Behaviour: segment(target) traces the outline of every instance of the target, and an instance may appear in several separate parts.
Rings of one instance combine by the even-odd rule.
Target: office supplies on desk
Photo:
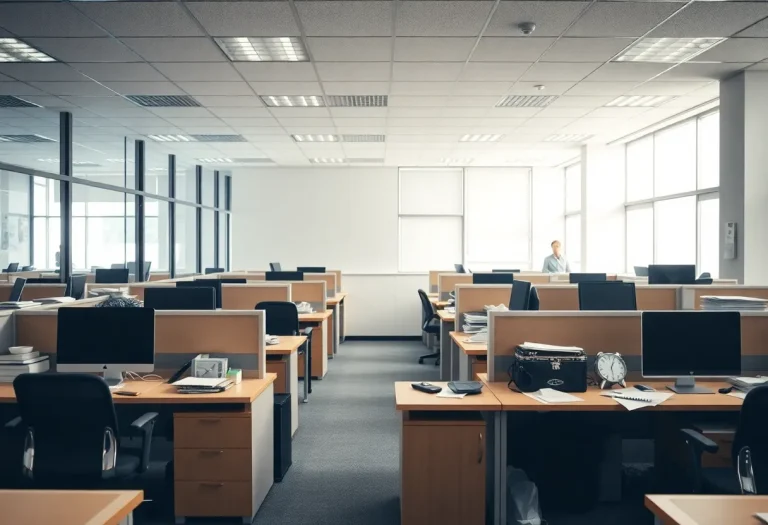
[[[242,382],[242,369],[229,369],[227,373],[226,378],[236,385]]]
[[[268,345],[274,345],[279,344],[279,337],[275,335],[271,335],[267,334],[265,337],[265,343]]]
[[[475,343],[488,343],[489,338],[489,334],[487,330],[478,332],[473,335],[466,340],[466,342]]]
[[[725,395],[743,400],[746,398],[747,394],[748,393],[742,392],[730,392]]]
[[[457,394],[474,395],[480,394],[482,391],[482,383],[478,381],[452,381],[447,383],[447,385],[451,391]]]
[[[552,403],[566,403],[583,401],[583,399],[561,391],[550,388],[544,388],[531,392],[521,392],[526,396],[545,404]]]
[[[23,361],[34,358],[38,357],[40,355],[39,352],[34,352],[33,347],[29,346],[15,346],[13,347],[9,347],[10,354],[4,355],[0,355],[0,362],[7,361]]]
[[[208,354],[200,354],[192,360],[192,375],[196,378],[212,378],[221,379],[226,378],[228,368],[228,358],[212,357]]]
[[[118,295],[124,293],[118,288],[91,288],[88,294],[95,297],[105,295]]]
[[[670,398],[673,394],[669,393],[653,392],[645,392],[639,393],[635,388],[626,388],[617,390],[607,391],[601,394],[601,395],[615,399],[619,404],[623,406],[629,411],[631,411],[646,407],[657,406]]]
[[[310,303],[306,302],[300,302],[296,304],[297,308],[299,314],[307,314],[314,313],[314,311]]]
[[[210,378],[188,377],[172,384],[177,387],[177,392],[184,394],[198,394],[217,393],[225,391],[233,386],[233,382],[225,377],[219,378]]]
[[[445,312],[455,314],[456,312],[455,306],[451,306],[444,308]]]
[[[3,302],[0,302],[0,309],[20,309],[32,307],[41,305],[41,303],[32,301],[7,301]]]
[[[510,376],[520,390],[524,392],[532,392],[544,388],[551,388],[566,392],[585,392],[587,387],[587,357],[583,348],[559,346],[526,342],[515,349],[515,361],[510,367]]]
[[[445,398],[462,399],[468,395],[465,393],[457,393],[447,390],[441,390],[436,396],[436,397]]]
[[[653,388],[649,386],[640,384],[638,384],[634,385],[635,390],[636,389],[643,392],[654,392],[657,391]]]
[[[38,298],[33,302],[44,305],[55,304],[64,304],[74,302],[77,300],[73,298],[66,296],[60,297]]]
[[[412,383],[411,385],[413,389],[426,393],[430,394],[434,394],[442,392],[442,387],[436,386],[426,382],[419,382],[417,383]]]
[[[45,372],[50,369],[49,356],[39,356],[20,361],[0,361],[0,383],[12,382],[18,376],[22,374],[35,374]]]
[[[727,381],[735,387],[743,392],[747,392],[753,388],[768,383],[768,377],[730,377]]]
[[[753,516],[762,522],[766,524],[768,524],[768,513],[757,513]]]
[[[711,296],[701,296],[701,306],[702,310],[717,311],[729,310],[742,311],[765,311],[768,307],[768,300],[759,298],[736,296]]]
[[[734,388],[733,386],[729,387],[718,388],[718,393],[723,394],[728,394],[732,392]]]

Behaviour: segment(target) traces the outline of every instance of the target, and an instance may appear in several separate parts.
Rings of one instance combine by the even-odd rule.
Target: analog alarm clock
[[[605,353],[601,352],[597,354],[595,361],[595,372],[600,381],[600,388],[605,389],[610,388],[615,384],[626,387],[625,379],[627,374],[627,367],[625,362],[619,353]]]

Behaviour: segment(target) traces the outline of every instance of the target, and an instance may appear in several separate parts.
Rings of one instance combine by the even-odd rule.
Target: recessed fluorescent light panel
[[[194,140],[200,142],[246,142],[246,140],[243,136],[239,135],[229,134],[194,134],[189,136]]]
[[[554,95],[542,96],[533,96],[511,95],[503,98],[496,104],[496,107],[548,107],[552,102],[559,97]]]
[[[8,95],[0,95],[0,108],[41,107],[40,105],[32,103],[17,97]]]
[[[460,142],[497,142],[504,136],[499,134],[467,134],[460,137]]]
[[[589,139],[594,135],[586,134],[555,134],[543,139],[547,142],[582,142]]]
[[[142,107],[199,107],[202,105],[192,97],[187,95],[127,95],[127,99]]]
[[[151,139],[160,142],[191,142],[194,140],[187,136],[183,135],[147,135]]]
[[[309,161],[314,164],[343,164],[347,162],[347,160],[342,158],[310,158]]]
[[[325,103],[322,96],[311,95],[303,96],[267,95],[265,95],[260,97],[264,104],[269,107],[324,107]]]
[[[685,62],[725,40],[725,38],[644,38],[620,54],[614,61],[625,62],[677,63]]]
[[[55,62],[55,59],[19,40],[14,38],[0,38],[0,62]]]
[[[365,134],[354,135],[350,134],[346,134],[341,136],[344,142],[364,142],[368,143],[375,142],[385,142],[385,135]]]
[[[101,165],[91,161],[73,161],[73,166],[88,167],[100,167]],[[36,161],[43,163],[55,164],[59,164],[60,160],[57,158],[40,158]]]
[[[673,98],[670,96],[658,96],[650,95],[644,96],[636,95],[634,96],[620,96],[605,105],[607,107],[657,107]]]
[[[388,95],[330,95],[326,97],[330,107],[388,107]]]
[[[232,159],[226,158],[199,158],[195,160],[200,163],[207,164],[218,164],[233,163]]]
[[[336,135],[328,134],[295,134],[291,136],[295,142],[338,142],[340,138]]]
[[[225,37],[214,39],[229,58],[233,61],[279,61],[296,62],[309,60],[307,52],[299,37]]]
[[[58,142],[56,140],[51,138],[36,134],[30,135],[0,135],[0,142],[30,143]]]
[[[236,158],[232,159],[233,163],[238,164],[272,164],[275,162],[269,158]]]
[[[347,163],[365,164],[384,163],[384,158],[347,158]]]

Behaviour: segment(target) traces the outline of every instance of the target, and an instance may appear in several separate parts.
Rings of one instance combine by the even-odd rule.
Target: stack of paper
[[[311,306],[310,303],[306,302],[299,302],[301,303],[297,303],[297,309],[299,314],[305,314],[314,313],[314,311]]]
[[[583,401],[583,399],[565,392],[563,392],[549,388],[544,388],[537,391],[523,394],[544,404],[555,403],[561,403],[578,402]]]
[[[446,313],[456,314],[455,313],[455,306],[450,306],[452,307],[447,307],[444,309]]]
[[[737,296],[701,296],[701,305],[703,310],[715,310],[719,311],[726,310],[732,310],[741,311],[745,310],[752,311],[762,311],[768,309],[768,300],[760,298]]]
[[[508,307],[503,304],[499,304],[501,305],[486,305],[485,304],[484,309],[487,313],[493,311],[508,311]]]
[[[36,306],[40,306],[40,303],[36,303],[32,301],[7,301],[0,303],[0,309],[19,309],[31,307]]]
[[[268,345],[275,345],[279,343],[279,337],[274,335],[271,335],[267,334],[265,338],[265,343]]]
[[[579,353],[583,352],[583,348],[572,346],[563,346],[529,342],[524,342],[520,347],[526,350],[533,351],[564,352]]]
[[[734,387],[743,392],[749,392],[752,388],[768,383],[768,378],[764,377],[733,377],[728,379],[728,382],[734,386]]]
[[[37,352],[30,352],[28,353],[15,355],[11,354],[7,354],[0,355],[0,382],[12,382],[19,375],[25,373],[41,373],[49,370],[49,360],[48,356],[42,356]]]
[[[49,304],[60,304],[69,303],[77,300],[71,297],[64,296],[62,297],[55,297],[43,298],[35,299],[35,302],[44,304],[48,305]]]
[[[633,388],[623,388],[625,389],[612,390],[604,392],[601,395],[615,399],[619,404],[623,406],[629,411],[635,410],[640,408],[656,406],[662,403],[671,397],[673,393],[651,392],[643,392]]]
[[[487,331],[488,318],[486,312],[467,312],[463,314],[463,323],[462,330],[466,333],[478,333],[483,331]]]

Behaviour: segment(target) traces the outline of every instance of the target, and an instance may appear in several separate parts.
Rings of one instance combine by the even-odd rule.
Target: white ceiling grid
[[[558,165],[575,156],[580,143],[545,141],[552,135],[591,136],[586,141],[604,144],[718,97],[717,81],[744,69],[768,70],[768,5],[767,1],[643,0],[569,0],[217,1],[0,1],[0,36],[17,37],[59,61],[54,63],[0,63],[0,95],[16,95],[45,108],[0,109],[0,134],[36,134],[56,138],[58,131],[57,111],[66,110],[75,113],[76,159],[107,165],[107,158],[122,158],[122,136],[217,134],[242,134],[247,142],[233,143],[164,142],[161,151],[189,158],[268,158],[278,165],[309,165],[311,159],[383,159],[384,165],[439,165],[449,159],[472,159],[472,165]],[[616,55],[643,37],[722,37],[728,39],[682,65],[611,61]],[[308,62],[231,62],[213,39],[217,37],[289,37],[301,38],[312,60]],[[388,107],[264,107],[260,95],[389,95]],[[1,144],[0,160],[11,163],[23,157],[48,159],[57,157],[57,143]],[[128,95],[192,95],[202,107],[142,108],[124,98]],[[296,143],[291,134],[386,135],[385,143],[350,142]],[[548,107],[495,107],[507,95],[559,95]],[[668,96],[662,107],[604,107],[620,95]],[[460,142],[461,136],[474,134],[503,135],[497,143]],[[534,35],[523,37],[516,26],[523,22],[536,22]]]

